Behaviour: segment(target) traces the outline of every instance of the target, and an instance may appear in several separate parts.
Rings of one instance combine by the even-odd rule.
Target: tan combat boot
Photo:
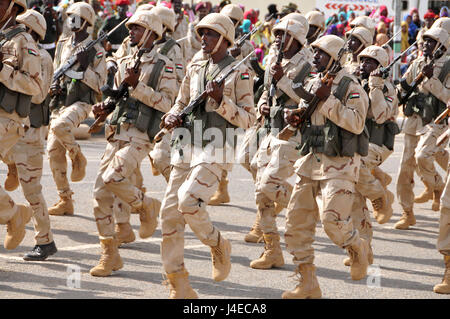
[[[423,203],[428,202],[428,201],[433,199],[433,188],[428,185],[428,184],[424,182],[425,188],[423,192],[419,195],[414,198],[414,203]]]
[[[433,191],[433,195],[432,210],[435,211],[439,211],[440,209],[440,200],[443,190],[435,190]]]
[[[5,190],[9,191],[13,191],[18,188],[19,184],[19,180],[18,175],[17,168],[15,164],[16,163],[12,164],[8,164],[8,170],[7,177],[4,184]]]
[[[214,195],[211,198],[208,204],[209,205],[213,206],[217,206],[224,203],[229,203],[230,199],[228,191],[228,187],[227,172],[225,169],[222,173],[222,177],[219,184],[218,188]]]
[[[87,162],[86,158],[85,158],[80,149],[77,153],[72,161],[72,165],[71,180],[72,182],[76,182],[80,181],[85,177],[85,173]]]
[[[416,220],[413,211],[408,211],[404,210],[400,219],[394,226],[395,229],[404,230],[408,229],[410,225],[411,226],[412,226],[416,224]]]
[[[374,211],[373,213],[375,218],[379,224],[383,224],[389,221],[392,216],[393,212],[392,205],[393,202],[395,197],[393,193],[389,191],[386,191],[385,196],[376,199],[371,201]]]
[[[260,222],[260,218],[258,214],[256,218],[256,219],[250,231],[246,235],[244,239],[245,242],[254,243],[258,243],[263,241],[263,233],[260,227],[259,220]]]
[[[284,260],[282,250],[280,244],[280,236],[277,234],[265,234],[263,235],[265,243],[265,249],[262,255],[258,259],[254,260],[250,263],[251,268],[258,269],[268,269],[276,267],[282,267],[284,264]]]
[[[368,259],[369,265],[371,265],[373,264],[373,260],[374,256],[373,255],[373,251],[370,243],[368,243],[369,248]],[[351,266],[352,261],[351,257],[348,257],[343,260],[345,266]]]
[[[300,264],[296,270],[296,274],[300,274],[299,283],[294,290],[290,291],[285,291],[282,295],[282,299],[317,299],[322,297],[321,290],[317,278],[315,274],[315,268],[314,264],[311,263],[307,264]]]
[[[433,290],[435,293],[446,294],[450,294],[450,256],[444,256],[445,268],[446,266],[443,279],[441,283],[434,286]]]
[[[386,188],[392,181],[392,177],[388,174],[386,173],[378,167],[375,167],[375,168],[371,170],[372,175],[378,180],[379,180],[382,186]]]
[[[189,273],[184,268],[178,272],[167,274],[167,282],[165,282],[169,284],[170,293],[169,294],[169,299],[198,299],[198,295],[193,289],[190,284],[188,277]]]
[[[129,222],[125,222],[127,223],[117,223],[115,226],[115,231],[117,240],[119,243],[119,245],[125,243],[130,243],[135,241],[135,235],[131,226]]]
[[[21,243],[24,238],[26,232],[25,229],[25,225],[30,221],[33,212],[31,208],[27,205],[17,204],[17,210],[13,217],[7,222],[7,233],[4,240],[4,245],[5,249],[10,250],[14,249]]]
[[[69,215],[73,215],[74,213],[74,207],[72,197],[72,195],[60,195],[60,200],[55,204],[52,207],[48,208],[48,211],[49,215],[58,216]]]
[[[158,224],[158,218],[161,206],[161,202],[158,200],[145,195],[142,202],[142,206],[139,210],[139,216],[141,224],[139,230],[139,236],[144,239],[152,236]]]
[[[119,253],[118,246],[118,241],[114,238],[107,238],[105,239],[101,239],[100,241],[102,249],[102,254],[98,265],[94,267],[89,271],[92,276],[104,277],[112,275],[112,271],[117,271],[123,267],[123,263]]]
[[[222,237],[219,232],[218,242],[217,246],[211,246],[212,271],[212,276],[213,280],[218,281],[222,281],[226,279],[231,269],[231,243],[226,239]]]
[[[367,269],[369,265],[369,245],[364,239],[360,238],[357,242],[347,247],[347,251],[351,260],[350,271],[351,276],[352,280],[360,280],[366,277],[367,273]]]

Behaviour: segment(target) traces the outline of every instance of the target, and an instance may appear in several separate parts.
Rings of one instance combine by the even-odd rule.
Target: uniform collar
[[[155,44],[150,52],[148,52],[144,53],[141,58],[141,62],[146,62],[153,61],[155,58],[157,47]],[[137,55],[138,50],[136,50],[135,54]]]

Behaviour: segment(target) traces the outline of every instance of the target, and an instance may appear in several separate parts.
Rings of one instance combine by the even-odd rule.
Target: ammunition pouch
[[[396,135],[400,133],[400,129],[395,121],[387,121],[382,124],[378,124],[372,119],[366,119],[366,126],[368,130],[370,138],[369,137],[369,142],[375,144],[379,146],[386,146],[389,150],[393,150],[395,138],[395,134]]]
[[[50,99],[47,95],[47,98],[41,104],[37,104],[31,103],[30,116],[29,114],[30,123],[31,127],[35,128],[39,128],[42,126],[46,126],[49,124],[50,116],[49,105]]]
[[[277,105],[272,107],[271,106],[270,115],[270,127],[273,128],[277,128],[280,132],[287,124],[284,120],[284,110],[285,108],[290,109],[295,109],[298,107],[295,105],[287,106],[281,105]],[[271,131],[272,135],[273,134],[277,133],[271,130]]]
[[[421,117],[423,125],[427,125],[442,112],[446,109],[445,103],[441,101],[432,94],[427,95],[419,92],[412,94],[406,103],[403,110],[405,115],[409,117],[413,115],[413,114],[417,114]]]
[[[365,127],[362,133],[358,135],[352,133],[338,126],[328,119],[325,125],[314,125],[308,124],[303,126],[301,130],[301,143],[298,148],[302,156],[306,155],[309,153],[322,153],[330,157],[352,157],[356,153],[362,156],[367,156],[368,152],[369,136],[367,127]]]
[[[28,95],[8,89],[8,88],[0,82],[0,107],[8,113],[12,113],[15,111],[22,118],[26,117],[30,114],[31,100],[32,96]]]

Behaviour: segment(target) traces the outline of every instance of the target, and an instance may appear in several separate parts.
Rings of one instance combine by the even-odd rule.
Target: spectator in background
[[[388,11],[387,6],[383,5],[381,5],[379,11],[380,9],[380,16],[379,20],[382,22],[384,22],[387,28],[388,28],[391,22],[393,22],[393,19],[388,17]]]
[[[412,21],[412,17],[410,14],[406,14],[404,20],[407,23],[408,27],[408,38],[409,44],[411,44],[415,41],[417,33],[417,27]]]
[[[412,15],[412,21],[417,27],[417,29],[419,29],[423,27],[423,22],[421,20],[418,12],[414,12]]]
[[[344,37],[344,35],[346,31],[346,29],[349,24],[347,20],[347,16],[345,12],[344,13],[343,11],[339,13],[339,22],[336,27],[337,27],[337,35],[340,37]]]
[[[267,8],[268,12],[265,17],[265,21],[270,15],[274,15],[271,18],[276,20],[278,15],[278,12],[276,4],[269,4]]]
[[[254,9],[250,9],[244,13],[244,19],[247,19],[251,21],[251,25],[255,25],[258,20],[256,13]]]
[[[439,17],[448,17],[449,15],[449,10],[447,6],[443,6],[440,11]]]
[[[386,34],[387,36],[388,30],[386,24],[384,22],[380,21],[378,24],[377,29],[377,34]]]
[[[408,29],[409,31],[409,26],[407,21],[402,21],[401,24],[401,52],[404,52],[409,46],[409,34]]]
[[[337,26],[338,21],[338,16],[335,12],[332,16],[327,19],[326,24],[326,29],[327,27],[325,34],[330,35],[338,35]]]

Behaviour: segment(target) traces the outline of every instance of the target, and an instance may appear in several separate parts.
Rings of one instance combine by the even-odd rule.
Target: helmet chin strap
[[[327,72],[331,66],[332,64],[335,60],[335,59],[331,57],[330,60],[325,69],[324,72]]]
[[[287,44],[285,46],[283,52],[287,52],[290,48],[292,44],[294,39],[292,35],[291,35],[289,40]]]
[[[210,54],[211,55],[215,54],[218,50],[224,38],[223,35],[221,35],[213,50]]]
[[[146,43],[150,37],[153,32],[148,29],[146,29],[142,37],[137,46],[140,47]]]
[[[14,6],[14,1],[11,0],[11,1],[8,8],[7,9],[5,13],[1,19],[0,22],[7,20],[5,19],[9,17],[9,19],[7,23],[8,23],[10,19],[11,19],[10,14],[12,10],[13,4]]]

